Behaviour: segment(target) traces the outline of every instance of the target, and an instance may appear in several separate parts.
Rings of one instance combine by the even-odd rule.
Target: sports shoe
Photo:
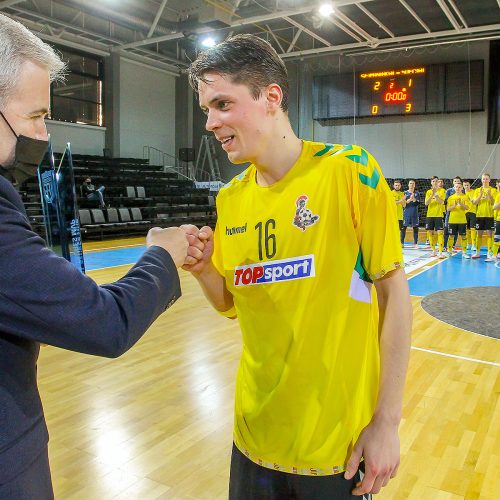
[[[466,253],[462,253],[462,258],[465,259],[471,259],[470,255],[469,255]]]
[[[492,253],[488,253],[486,258],[485,261],[486,262],[494,262],[496,260]]]
[[[437,255],[437,256],[439,259],[443,259],[447,257],[446,256],[443,252],[439,252]]]
[[[419,249],[420,248],[418,244],[414,244],[412,248],[417,249]]]
[[[435,251],[432,251],[430,255],[430,257],[436,257],[437,255]]]
[[[473,259],[478,259],[480,258],[480,254],[476,253],[475,253],[470,257]]]

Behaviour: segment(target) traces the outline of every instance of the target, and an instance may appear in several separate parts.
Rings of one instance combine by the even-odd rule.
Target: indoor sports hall
[[[500,259],[494,228],[477,231],[474,222],[457,238],[450,231],[447,200],[468,182],[471,199],[481,200],[485,191],[500,197],[500,4],[500,0],[335,0],[324,4],[307,0],[99,0],[0,0],[0,13],[20,22],[58,50],[69,69],[65,81],[51,85],[51,108],[46,122],[54,157],[43,160],[64,189],[59,193],[65,216],[76,210],[83,250],[80,258],[77,231],[65,242],[59,239],[59,216],[44,203],[48,191],[42,174],[18,186],[34,231],[100,285],[120,279],[144,253],[148,229],[186,224],[215,227],[218,190],[248,166],[231,164],[220,144],[205,129],[206,118],[188,81],[187,70],[200,51],[237,33],[251,33],[268,40],[286,64],[290,81],[289,118],[297,137],[322,143],[327,154],[349,150],[363,166],[365,150],[375,157],[392,191],[398,180],[402,198],[417,191],[421,197],[410,224],[401,210],[402,250],[414,314],[410,357],[400,430],[401,460],[397,476],[375,497],[384,500],[493,500],[500,497]],[[183,296],[154,322],[138,344],[118,359],[104,359],[42,345],[38,366],[38,381],[50,436],[49,455],[56,500],[202,500],[227,500],[232,440],[235,383],[242,347],[239,323],[221,316],[212,308],[191,273],[179,269]],[[434,195],[432,177],[436,176],[446,194],[441,214],[442,229],[433,233],[426,230],[427,197]],[[101,189],[102,198],[86,196],[87,179]],[[493,219],[500,229],[500,209],[492,211]],[[300,308],[300,296],[289,299]]]

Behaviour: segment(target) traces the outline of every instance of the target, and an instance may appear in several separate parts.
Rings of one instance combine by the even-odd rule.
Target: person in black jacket
[[[0,500],[45,500],[54,498],[47,454],[48,434],[36,381],[36,365],[41,343],[99,356],[117,357],[134,345],[157,317],[178,299],[181,293],[177,268],[191,261],[188,255],[188,237],[180,228],[152,229],[147,236],[147,250],[127,274],[115,283],[99,286],[69,263],[45,247],[44,242],[31,228],[19,194],[13,186],[34,175],[47,147],[47,133],[44,121],[49,105],[49,84],[65,67],[53,50],[20,24],[0,14]],[[197,249],[191,245],[189,252],[196,256]]]
[[[98,201],[100,209],[107,208],[104,200],[104,195],[105,187],[101,185],[99,188],[96,188],[92,181],[88,176],[82,184],[82,195],[89,200]]]

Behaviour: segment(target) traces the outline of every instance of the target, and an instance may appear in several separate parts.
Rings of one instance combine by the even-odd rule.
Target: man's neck
[[[272,142],[268,142],[272,145],[259,160],[254,162],[257,170],[256,180],[258,185],[265,186],[269,186],[282,179],[295,164],[300,156],[302,149],[302,141],[295,136],[290,126],[288,126],[280,134],[276,134]]]

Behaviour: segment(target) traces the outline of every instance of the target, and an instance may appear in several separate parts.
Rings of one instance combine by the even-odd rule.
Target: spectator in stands
[[[104,200],[104,195],[105,187],[101,185],[97,190],[92,183],[91,177],[87,177],[82,185],[82,195],[84,196],[89,200],[98,201],[100,209],[107,208]]]
[[[15,180],[18,184],[33,176],[47,148],[47,132],[44,120],[49,108],[49,83],[58,77],[64,69],[64,65],[54,50],[20,24],[0,13],[0,296],[0,498],[16,500],[51,500],[53,495],[48,458],[48,434],[36,380],[37,360],[41,343],[89,354],[111,357],[119,356],[136,343],[154,320],[179,298],[181,294],[177,267],[190,262],[188,256],[188,237],[180,228],[152,229],[147,236],[147,249],[137,263],[123,278],[112,284],[98,286],[93,280],[79,272],[71,263],[47,249],[43,241],[31,228],[20,197],[11,182]]]
[[[397,226],[396,206],[378,164],[368,152],[356,145],[341,146],[301,140],[294,134],[288,116],[288,79],[285,65],[270,44],[254,35],[237,35],[202,53],[190,68],[190,81],[198,94],[200,105],[207,118],[206,129],[214,133],[233,164],[252,163],[220,191],[217,198],[218,219],[215,235],[209,227],[185,229],[206,243],[201,260],[193,266],[185,266],[198,280],[211,304],[226,317],[239,317],[244,346],[236,386],[234,441],[228,494],[231,500],[273,498],[343,498],[379,492],[395,474],[399,460],[398,424],[410,342],[411,308]]]
[[[414,248],[418,249],[419,213],[419,204],[421,201],[421,194],[415,189],[416,185],[416,181],[412,178],[408,183],[408,190],[404,192],[405,200],[403,223],[403,228],[401,231],[401,244],[404,245],[404,240],[406,233],[406,227],[413,227],[413,234]]]

